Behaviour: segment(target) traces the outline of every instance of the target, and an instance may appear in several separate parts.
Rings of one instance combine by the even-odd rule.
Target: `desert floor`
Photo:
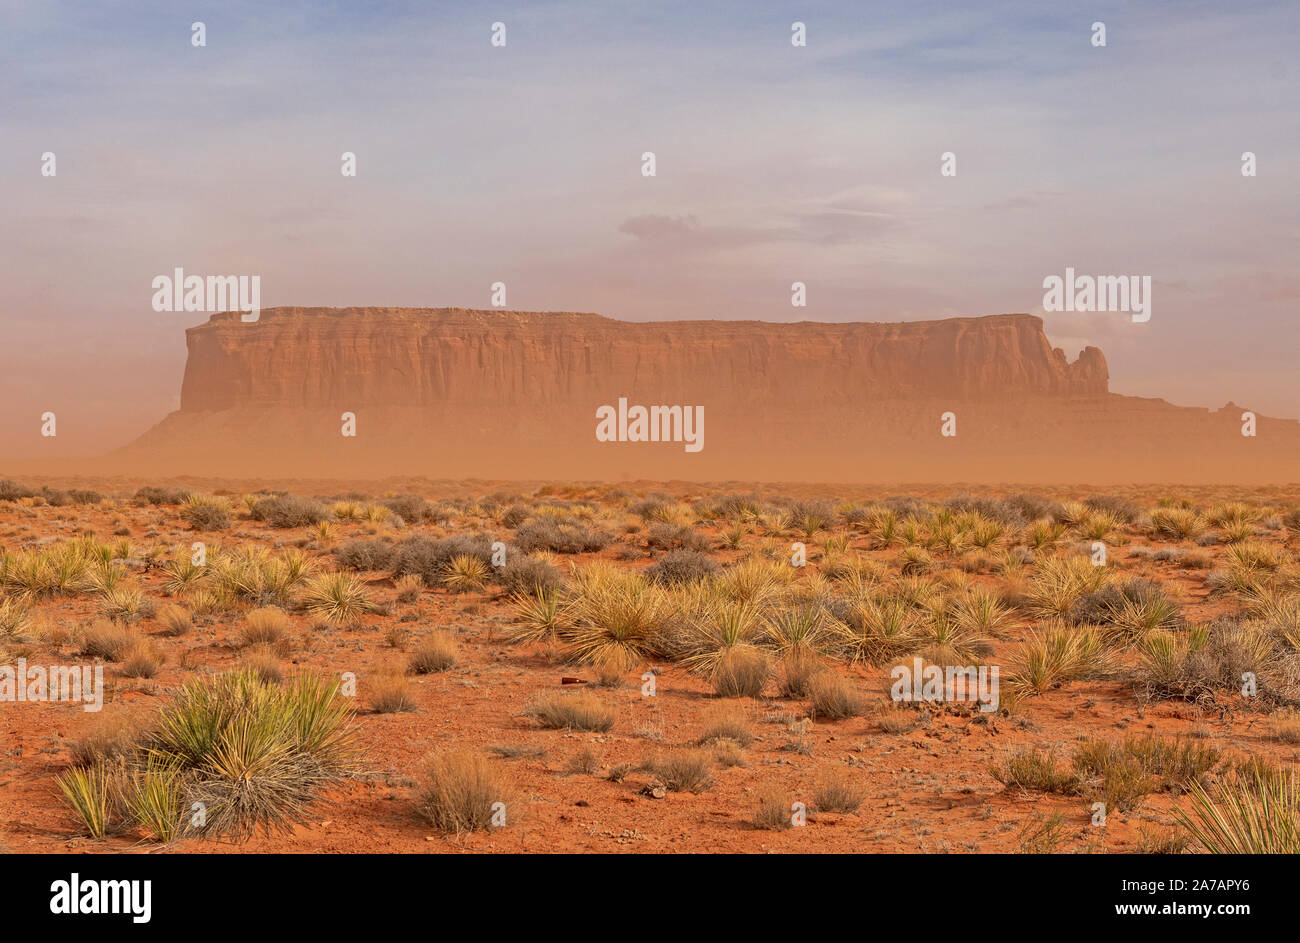
[[[106,704],[95,714],[77,704],[0,702],[0,849],[16,852],[1066,852],[1182,851],[1196,846],[1171,813],[1191,807],[1190,790],[1231,783],[1247,760],[1272,771],[1295,769],[1300,731],[1290,705],[1295,641],[1297,488],[881,487],[659,483],[380,482],[27,479],[0,498],[0,600],[9,603],[9,634],[0,622],[0,664],[105,665]],[[301,672],[358,679],[352,704],[360,761],[354,776],[325,790],[289,829],[245,838],[183,837],[165,845],[128,821],[93,839],[55,784],[72,766],[76,747],[120,729],[148,730],[184,685],[251,664],[287,679]],[[558,627],[553,638],[519,642],[521,604],[495,571],[445,561],[399,587],[394,565],[349,569],[345,549],[359,540],[397,547],[417,536],[463,549],[496,540],[556,576],[554,599],[588,597],[578,575],[600,561],[634,574],[671,556],[700,577],[610,586],[657,592],[656,626],[626,645],[600,637],[624,661],[576,658],[573,628]],[[432,752],[463,749],[486,758],[493,776],[516,796],[506,827],[446,833],[421,814],[422,765]],[[212,561],[258,547],[270,561],[296,550],[308,570],[276,599],[289,627],[268,644],[246,645],[245,623],[267,596],[213,589],[200,574],[181,587],[167,565],[188,558],[196,540]],[[888,667],[913,658],[1001,666],[1002,709],[986,714],[965,703],[893,704]],[[1081,743],[1150,736],[1202,751],[1209,766],[1181,778],[1162,768],[1133,791],[1072,765]],[[1223,655],[1196,684],[1169,684],[1157,641],[1176,646],[1215,621],[1256,633],[1261,696],[1245,697],[1228,681],[1241,665]],[[847,682],[848,717],[820,714],[797,677],[782,691],[793,643],[774,638],[770,626],[784,610],[815,614],[818,629],[807,659]],[[734,646],[757,654],[772,671],[757,697],[718,697],[707,666]],[[613,711],[609,730],[549,729],[538,722],[537,702],[577,692]],[[313,577],[336,570],[351,574],[361,597],[355,611],[334,619],[302,598]],[[1064,784],[1006,785],[994,772],[1033,748],[1052,752]],[[764,587],[737,640],[718,642],[717,625],[748,591],[721,582],[745,564]],[[320,520],[278,527],[252,513],[274,490],[313,499]],[[883,635],[860,607],[904,600],[907,623],[887,655],[855,658]],[[1085,657],[1033,659],[1032,645],[1051,632],[1093,632],[1104,648]],[[44,555],[76,539],[103,555],[63,583],[43,575]],[[455,665],[430,674],[406,670],[421,644],[444,629],[454,637]],[[1075,589],[1045,561],[1088,560],[1101,540],[1107,561],[1097,588]],[[153,505],[136,493],[143,485],[216,497],[228,520],[188,511],[176,493]],[[663,788],[664,762],[683,755],[707,771],[699,790]],[[760,828],[763,803],[807,805],[805,826]],[[128,653],[88,654],[107,623],[129,635]],[[856,811],[821,811],[817,798],[831,782],[856,797]],[[700,742],[720,718],[746,735]],[[1136,580],[1156,584],[1137,596],[1102,592]],[[984,617],[954,615],[974,594],[986,606]],[[1103,827],[1091,822],[1098,798],[1115,797]],[[188,631],[171,635],[161,616],[190,621]],[[568,553],[573,534],[604,547]],[[381,691],[404,709],[376,711]],[[655,670],[655,696],[643,695],[643,676]],[[806,566],[791,565],[796,543],[805,545]],[[605,616],[581,607],[589,630]],[[935,625],[955,619],[951,639]]]

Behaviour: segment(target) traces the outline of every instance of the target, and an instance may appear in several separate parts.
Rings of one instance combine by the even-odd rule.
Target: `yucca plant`
[[[128,809],[135,823],[156,841],[164,843],[171,842],[179,834],[187,808],[185,803],[184,780],[180,768],[154,765],[134,772],[131,778],[127,799]]]
[[[569,657],[578,663],[605,666],[613,670],[627,670],[642,662],[658,649],[660,630],[664,619],[663,596],[646,585],[640,579],[625,576],[593,587],[576,598],[572,605],[572,624],[564,631]]]
[[[775,651],[781,657],[793,656],[797,657],[823,654],[832,642],[831,623],[825,611],[819,605],[805,605],[784,609],[766,619],[761,636],[763,644]]]
[[[453,557],[448,561],[446,573],[441,581],[452,592],[459,593],[481,590],[486,583],[489,571],[487,564],[479,557],[462,554]]]
[[[1300,788],[1293,773],[1268,775],[1256,771],[1255,776],[1239,776],[1234,780],[1219,784],[1209,791],[1197,784],[1190,789],[1191,810],[1174,809],[1174,818],[1191,838],[1196,849],[1209,854],[1300,854]]]
[[[686,644],[689,652],[683,662],[690,671],[709,677],[714,675],[720,663],[729,651],[739,648],[756,649],[762,627],[760,608],[751,602],[736,602],[724,599],[715,601],[692,619]]]
[[[837,632],[841,649],[854,661],[862,661],[878,667],[890,660],[913,651],[917,643],[918,633],[917,616],[914,609],[903,599],[893,596],[867,598],[857,602],[845,616],[833,627]]]
[[[0,638],[11,640],[17,640],[30,624],[30,614],[28,609],[15,600],[11,599],[0,599]]]
[[[515,620],[518,626],[511,634],[511,640],[516,643],[525,644],[557,641],[565,629],[571,624],[569,611],[557,593],[539,588],[530,594],[518,593],[511,599],[515,609]]]
[[[103,838],[107,831],[115,808],[117,791],[113,775],[104,764],[96,764],[87,768],[72,768],[56,778],[56,785],[64,798],[76,813],[89,835],[94,838]]]
[[[333,625],[350,625],[366,613],[372,610],[372,605],[361,582],[352,575],[343,571],[333,571],[321,574],[310,581],[303,594],[303,601],[309,611]]]

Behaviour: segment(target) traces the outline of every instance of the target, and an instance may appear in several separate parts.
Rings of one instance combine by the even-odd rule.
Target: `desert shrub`
[[[646,569],[644,576],[654,583],[665,585],[674,585],[691,582],[712,576],[718,572],[718,565],[706,555],[694,550],[673,550]]]
[[[340,566],[357,571],[377,571],[387,569],[394,564],[397,554],[392,542],[382,539],[369,539],[359,538],[348,541],[332,550]]]
[[[30,624],[30,610],[14,599],[0,599],[0,638],[15,640],[19,638]]]
[[[184,503],[191,494],[181,489],[170,489],[154,486],[146,486],[138,489],[133,496],[133,501],[137,504],[154,506],[163,505],[176,505]]]
[[[195,494],[188,496],[181,510],[181,518],[192,530],[201,531],[225,530],[230,524],[230,505],[225,499]]]
[[[717,660],[710,679],[715,693],[721,697],[759,697],[771,674],[771,663],[766,653],[758,649],[743,645],[727,649]]]
[[[818,812],[838,813],[844,814],[856,812],[866,797],[867,791],[850,777],[844,774],[827,776],[818,782],[813,793],[813,805]]]
[[[504,804],[508,822],[517,811],[513,790],[509,788],[486,758],[468,751],[457,750],[435,753],[426,758],[417,779],[417,805],[422,815],[440,832],[456,834],[492,828],[498,802]]]
[[[1036,747],[1016,749],[1002,760],[990,765],[990,773],[1008,789],[1016,788],[1028,791],[1038,791],[1070,794],[1078,790],[1078,776],[1061,769],[1054,752]]]
[[[563,575],[558,568],[546,560],[536,556],[525,554],[517,554],[507,559],[506,565],[498,569],[498,575],[504,592],[510,595],[520,594],[531,595],[539,592],[553,593],[562,588],[564,581]]]
[[[106,619],[98,619],[80,631],[80,653],[85,656],[102,658],[109,661],[117,661],[134,643],[137,638],[136,634],[124,626]]]
[[[143,749],[150,767],[177,769],[183,777],[188,801],[203,801],[208,813],[201,834],[245,838],[259,830],[288,830],[305,819],[309,805],[334,784],[356,772],[356,748],[351,709],[336,684],[305,673],[283,687],[269,685],[250,672],[241,670],[192,681],[183,686],[144,742]]]
[[[0,480],[0,501],[15,502],[27,498],[34,497],[37,493],[32,489],[11,480]]]
[[[833,504],[826,500],[817,499],[794,501],[788,510],[793,524],[806,538],[810,538],[817,532],[828,528],[835,522],[836,514]]]
[[[669,550],[682,549],[698,551],[708,551],[714,546],[707,535],[696,530],[688,524],[664,522],[651,524],[647,536],[647,548],[651,550]]]
[[[372,610],[373,606],[360,581],[347,572],[337,571],[321,574],[310,581],[303,594],[303,602],[307,609],[333,625],[352,625],[364,614]]]
[[[1138,643],[1139,666],[1135,683],[1144,699],[1159,700],[1212,701],[1217,690],[1240,690],[1244,673],[1251,672],[1258,680],[1260,696],[1268,698],[1290,682],[1288,678],[1279,676],[1276,643],[1266,630],[1257,623],[1245,623],[1223,617],[1208,625],[1194,625],[1183,631],[1155,630]]]
[[[1028,523],[1045,518],[1058,522],[1063,509],[1060,503],[1044,496],[1027,493],[1019,493],[1002,498],[1002,504],[1018,516],[1021,522]]]
[[[285,529],[314,525],[326,520],[329,515],[325,508],[316,500],[289,494],[264,497],[258,500],[250,507],[250,514],[253,519],[265,523],[272,528]]]
[[[240,634],[240,644],[245,647],[259,644],[274,645],[283,639],[291,624],[288,615],[282,610],[272,607],[264,607],[248,612],[244,618],[244,624]]]
[[[656,757],[647,764],[647,768],[663,785],[667,790],[672,792],[685,791],[696,793],[706,790],[712,784],[712,758],[709,752],[704,750],[687,749],[675,751]]]
[[[848,679],[832,671],[827,670],[814,675],[808,683],[810,716],[838,720],[861,715],[864,708],[863,699]]]
[[[785,830],[793,827],[792,804],[791,798],[785,791],[777,787],[766,787],[760,792],[751,823],[756,828],[762,830]]]
[[[419,674],[437,673],[448,670],[456,665],[458,648],[454,635],[446,630],[437,630],[419,644],[410,660],[410,670]]]
[[[1193,539],[1204,533],[1208,526],[1206,521],[1194,510],[1183,508],[1159,508],[1151,513],[1151,523],[1154,534],[1165,539],[1178,540]]]
[[[1112,515],[1123,523],[1133,523],[1141,516],[1142,512],[1141,508],[1129,499],[1116,495],[1093,495],[1085,498],[1083,503],[1092,510],[1106,513]]]
[[[448,590],[455,593],[478,591],[484,588],[490,572],[489,566],[478,557],[465,554],[454,556],[448,563],[447,570],[442,581]]]
[[[536,696],[527,706],[526,715],[545,728],[583,730],[604,732],[612,728],[615,717],[614,710],[606,705],[596,696],[587,692],[563,695],[547,693]]]
[[[583,583],[577,596],[562,612],[555,611],[556,622],[564,622],[562,633],[568,647],[568,657],[579,663],[628,670],[644,661],[662,645],[661,634],[667,612],[663,598],[633,574],[592,567],[575,575]]]
[[[421,576],[428,587],[441,586],[453,559],[460,556],[472,557],[482,562],[485,567],[490,567],[492,555],[491,539],[486,536],[460,536],[438,539],[419,535],[399,541],[395,548],[395,556],[391,564],[393,576],[398,577],[412,574]]]
[[[422,496],[411,494],[406,494],[384,499],[380,504],[407,523],[418,523],[432,518],[432,512],[428,503]]]
[[[609,544],[611,538],[609,534],[597,528],[591,528],[577,521],[559,519],[552,516],[538,518],[525,523],[516,530],[515,543],[521,552],[530,553],[541,550],[572,554],[599,551]]]
[[[531,514],[530,509],[523,505],[515,504],[510,507],[502,514],[500,519],[503,526],[514,529],[525,523]]]

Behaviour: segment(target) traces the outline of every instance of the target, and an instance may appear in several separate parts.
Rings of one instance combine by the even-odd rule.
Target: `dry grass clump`
[[[741,697],[758,698],[771,675],[771,663],[768,655],[760,649],[746,646],[738,646],[725,650],[716,661],[711,678],[714,691],[720,697],[737,698]]]
[[[169,637],[179,637],[187,634],[194,628],[191,613],[183,607],[172,604],[160,606],[156,613],[156,618],[163,630],[162,634]]]
[[[1008,789],[1016,788],[1021,790],[1072,794],[1078,790],[1078,776],[1060,767],[1055,752],[1035,747],[1016,749],[999,762],[992,763],[989,769],[991,774]]]
[[[447,671],[456,665],[459,648],[453,633],[447,630],[436,630],[421,642],[411,657],[409,668],[412,672],[419,674],[427,674]]]
[[[698,739],[699,744],[709,744],[721,740],[729,740],[741,746],[749,746],[754,740],[747,717],[739,710],[723,708],[715,708],[706,714],[704,727]]]
[[[71,744],[71,761],[73,766],[82,767],[112,763],[133,753],[142,731],[141,724],[133,718],[120,714],[113,714],[100,718],[83,737]]]
[[[1171,540],[1187,540],[1194,539],[1207,531],[1209,525],[1195,510],[1183,508],[1158,508],[1151,513],[1151,525],[1153,534],[1158,537]]]
[[[424,587],[423,578],[416,574],[408,574],[395,579],[396,598],[398,602],[409,604],[417,602]]]
[[[241,660],[241,666],[266,684],[280,684],[283,680],[283,673],[278,655],[273,647],[265,644],[251,646],[246,652]]]
[[[1216,691],[1229,690],[1240,692],[1245,673],[1256,676],[1259,696],[1270,697],[1282,693],[1294,684],[1280,655],[1277,641],[1262,624],[1250,622],[1243,623],[1232,619],[1220,619],[1209,625],[1193,625],[1182,631],[1154,631],[1138,645],[1139,661],[1136,683],[1140,698],[1147,700],[1170,699],[1192,701],[1211,701]]]
[[[846,774],[830,775],[817,783],[813,795],[813,806],[819,812],[846,814],[856,812],[866,797],[868,791]]]
[[[82,655],[117,662],[134,645],[138,638],[135,632],[124,626],[106,619],[97,619],[88,626],[80,628],[79,650]]]
[[[509,825],[521,810],[513,789],[505,782],[491,762],[483,756],[464,750],[454,750],[432,754],[425,759],[418,776],[416,805],[420,812],[435,828],[444,833],[457,834]]]
[[[688,750],[675,751],[656,757],[646,765],[646,769],[654,775],[668,791],[678,792],[685,791],[696,793],[706,790],[712,783],[712,772],[713,758],[707,750]]]
[[[372,710],[376,713],[382,714],[412,712],[418,707],[413,686],[403,673],[391,667],[386,666],[373,673],[368,680],[368,700]]]
[[[573,694],[544,693],[537,696],[527,706],[526,715],[544,727],[550,729],[566,729],[605,732],[611,729],[615,719],[615,712],[589,691]]]
[[[814,718],[822,717],[834,720],[839,720],[861,715],[864,710],[865,702],[852,683],[846,678],[832,671],[828,670],[814,675],[809,682],[809,714]]]
[[[756,829],[765,830],[785,830],[793,827],[793,803],[789,795],[783,790],[775,786],[764,788],[759,794],[757,804],[751,822]]]
[[[1167,740],[1154,736],[1128,738],[1117,743],[1088,738],[1078,748],[1073,762],[1084,792],[1105,802],[1108,810],[1126,811],[1133,808],[1149,793],[1162,790],[1181,792],[1200,782],[1219,762],[1221,753],[1211,746],[1180,740]]]
[[[153,678],[164,665],[164,659],[161,651],[146,639],[137,638],[133,643],[119,654],[119,671],[124,677],[135,678]]]
[[[271,646],[280,643],[284,638],[291,624],[289,617],[283,610],[272,607],[264,607],[247,612],[239,638],[241,646],[266,645]]]

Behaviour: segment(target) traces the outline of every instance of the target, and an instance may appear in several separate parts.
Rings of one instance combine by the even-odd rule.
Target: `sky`
[[[1295,117],[1300,71],[1292,59],[1300,12],[1295,2],[990,2],[356,3],[0,3],[0,380],[0,459],[100,452],[126,442],[178,407],[187,328],[207,315],[152,311],[152,278],[172,272],[261,275],[262,305],[489,306],[492,282],[505,282],[510,309],[592,311],[620,319],[915,320],[1021,311],[1042,314],[1043,278],[1065,272],[1152,276],[1151,321],[1135,324],[1126,313],[1045,313],[1049,339],[1072,359],[1089,343],[1106,352],[1113,391],[1217,409],[1230,400],[1271,416],[1300,417],[1300,134]],[[58,441],[39,436],[44,411],[58,415]],[[807,283],[807,308],[790,307],[791,282]],[[343,151],[357,155],[357,177],[340,174]],[[1256,153],[1257,177],[1241,175],[1242,152]],[[790,44],[792,22],[806,23],[807,46]],[[957,176],[940,175],[942,153],[955,153]],[[206,47],[191,45],[192,22],[206,24]],[[56,154],[57,176],[41,176],[43,153]],[[643,152],[655,152],[656,177],[642,176]],[[491,45],[493,22],[506,24],[506,46]],[[1106,47],[1091,44],[1095,21],[1106,24]]]

